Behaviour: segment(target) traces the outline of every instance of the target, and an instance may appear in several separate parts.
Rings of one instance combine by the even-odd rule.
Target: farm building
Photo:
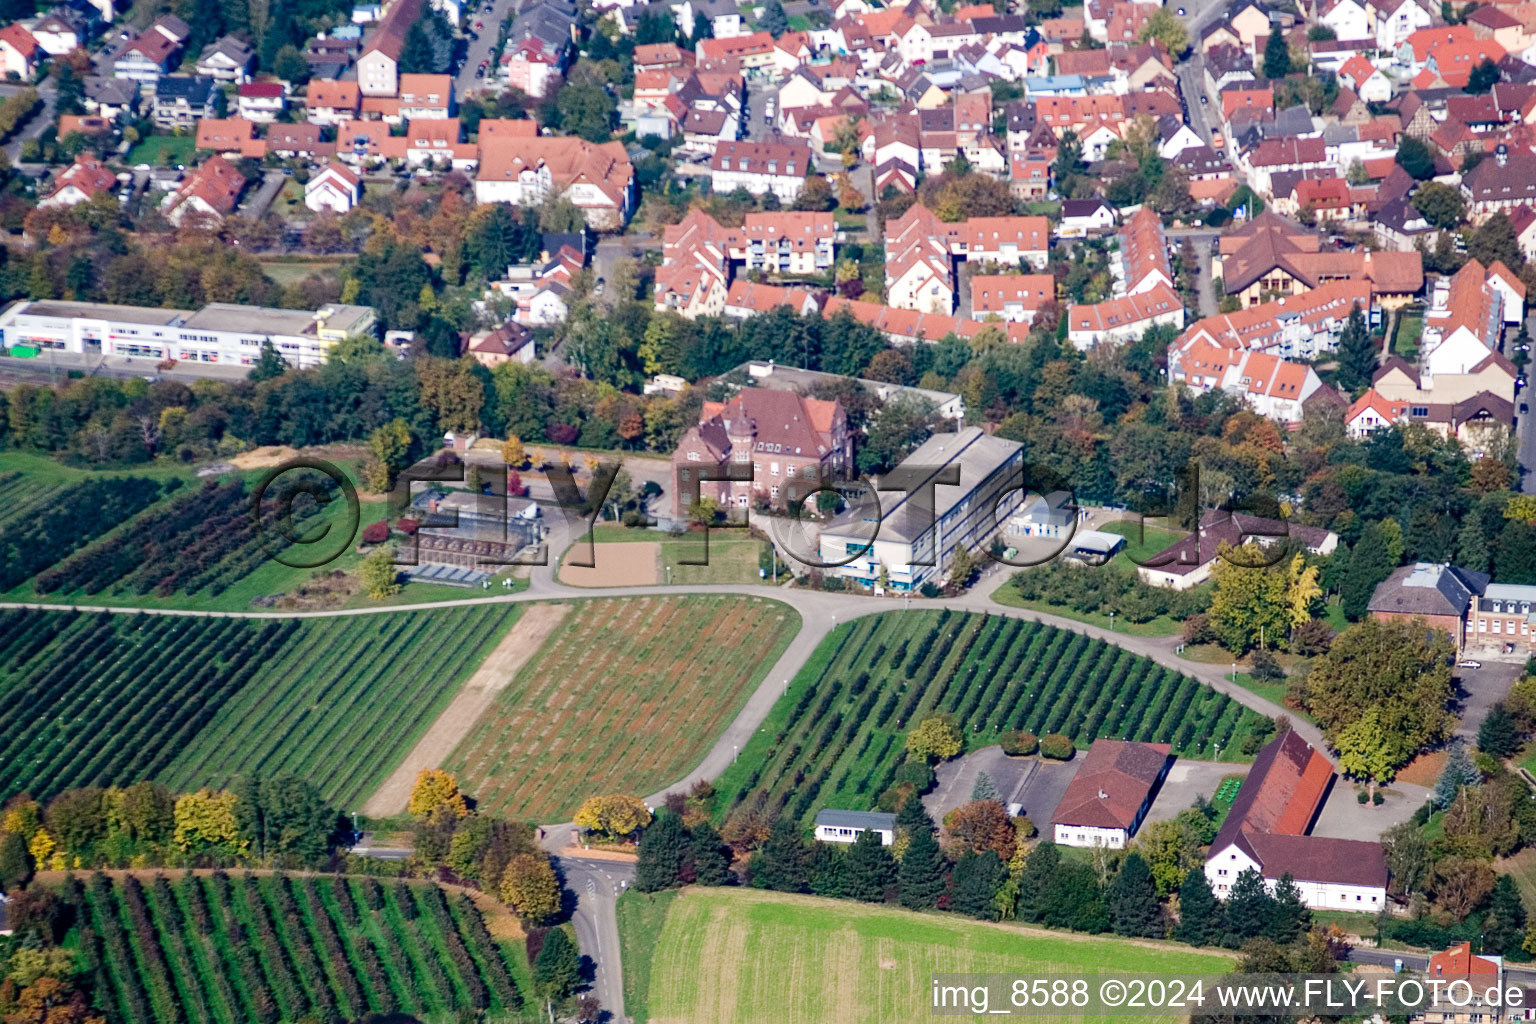
[[[935,433],[882,480],[880,505],[860,505],[834,519],[820,534],[821,561],[838,567],[826,570],[865,586],[874,585],[884,570],[890,588],[905,592],[944,578],[958,545],[972,551],[983,547],[1019,503],[1023,449],[1018,443],[987,435],[973,426],[957,433]],[[944,478],[958,480],[954,485],[940,482]]]
[[[1317,909],[1346,909],[1375,914],[1385,906],[1388,872],[1381,844],[1309,835],[1334,781],[1334,771],[1327,758],[1290,729],[1260,750],[1207,857],[1205,872],[1215,894],[1224,900],[1239,875],[1249,868],[1257,870],[1271,891],[1286,874],[1293,878],[1308,906]]]
[[[1059,802],[1052,823],[1054,842],[1067,846],[1123,848],[1138,829],[1174,759],[1171,745],[1164,743],[1141,743],[1110,739],[1096,739]]]
[[[817,841],[852,844],[865,830],[874,830],[880,833],[883,846],[889,846],[894,843],[895,831],[895,815],[888,813],[823,809],[817,813],[814,823],[814,835]]]

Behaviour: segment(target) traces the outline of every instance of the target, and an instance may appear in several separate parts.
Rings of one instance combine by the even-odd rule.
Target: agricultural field
[[[542,821],[565,820],[587,795],[616,791],[647,794],[687,774],[737,712],[800,627],[798,613],[775,601],[752,597],[691,596],[593,600],[580,603],[544,641],[535,657],[522,666],[443,764],[486,811],[509,817]]]
[[[531,1020],[507,957],[469,897],[434,885],[337,876],[230,875],[218,874],[108,878],[102,874],[63,887],[61,899],[75,906],[83,927],[76,934],[87,962],[102,965],[96,1002],[120,1021],[196,1022],[274,1024],[278,1021],[356,1019],[369,1012],[404,1012],[428,1022],[458,1021],[482,1012],[491,1020]]]
[[[30,791],[41,799],[72,787],[158,779],[179,790],[224,784],[237,774],[296,772],[313,780],[332,804],[344,807],[380,784],[519,613],[514,606],[496,605],[370,616],[278,621],[0,609],[0,793]]]
[[[1082,935],[917,913],[889,907],[737,888],[687,888],[677,895],[628,892],[619,901],[619,921],[625,956],[626,1011],[643,1024],[777,1024],[782,1021],[886,1022],[927,1020],[933,973],[1095,973],[1105,969],[1170,973],[1218,973],[1231,967],[1232,957],[1164,943]]]
[[[0,491],[17,505],[6,505],[0,525],[0,591],[12,589],[30,577],[68,558],[72,553],[159,501],[163,495],[181,482],[165,483],[142,476],[105,476],[61,484],[51,483],[17,472],[7,472],[0,476]]]
[[[277,513],[284,479],[264,499],[261,523],[251,513],[252,494],[243,478],[204,483],[72,556],[56,559],[32,581],[31,591],[38,597],[101,597],[134,600],[189,595],[215,599],[273,561],[267,546],[280,534]],[[293,531],[303,538],[324,527],[326,519],[340,513],[344,502],[336,498],[322,510],[309,498],[293,501]]]
[[[1241,741],[1258,716],[1234,701],[1181,674],[1115,646],[1035,622],[945,611],[889,612],[839,626],[817,649],[758,733],[718,782],[721,814],[760,790],[794,818],[807,820],[819,806],[868,809],[891,784],[904,755],[904,731],[933,711],[954,715],[972,750],[991,744],[1002,731],[1022,729],[1038,734],[1065,733],[1081,747],[1098,737],[1170,743],[1180,757],[1212,759],[1219,744],[1223,760],[1238,760]]]

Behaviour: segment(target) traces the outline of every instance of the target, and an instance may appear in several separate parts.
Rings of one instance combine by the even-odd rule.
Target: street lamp
[[[1114,628],[1113,620],[1116,613],[1113,611],[1108,612],[1109,619],[1109,623],[1110,631],[1113,632]]]
[[[737,744],[733,744],[733,765],[738,760],[739,756],[739,747]]]

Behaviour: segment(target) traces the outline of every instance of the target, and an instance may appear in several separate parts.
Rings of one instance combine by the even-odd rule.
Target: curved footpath
[[[253,611],[210,611],[55,604],[36,602],[0,602],[0,608],[17,608],[255,619],[328,618],[483,605],[594,598],[722,594],[762,597],[783,602],[800,613],[802,626],[738,714],[693,771],[682,779],[645,799],[652,806],[660,806],[668,792],[685,791],[697,781],[717,778],[760,727],[789,681],[804,666],[817,647],[841,621],[908,608],[906,600],[758,585],[723,585],[575,588],[558,582],[553,564],[534,567],[526,592],[438,602],[309,612]],[[568,822],[545,826],[545,848],[558,857],[563,875],[578,900],[573,920],[582,948],[595,964],[594,993],[615,1020],[625,1020],[615,900],[633,876],[629,866],[563,855],[573,824]],[[916,608],[946,608],[1035,621],[1111,643],[1187,675],[1265,716],[1289,715],[1287,710],[1234,683],[1218,666],[1186,660],[1175,653],[1177,637],[1135,637],[1052,614],[1004,606],[992,601],[992,594],[1007,581],[1009,569],[997,565],[966,595],[942,600],[919,600]],[[1325,754],[1329,750],[1316,726],[1293,715],[1292,728]],[[564,551],[575,531],[557,525],[550,533],[549,550]]]

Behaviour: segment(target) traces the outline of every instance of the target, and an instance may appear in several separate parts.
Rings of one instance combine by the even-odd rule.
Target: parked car
[[[1483,666],[1480,661],[1473,659],[1461,659],[1457,664],[1459,668],[1474,669],[1479,669]]]

